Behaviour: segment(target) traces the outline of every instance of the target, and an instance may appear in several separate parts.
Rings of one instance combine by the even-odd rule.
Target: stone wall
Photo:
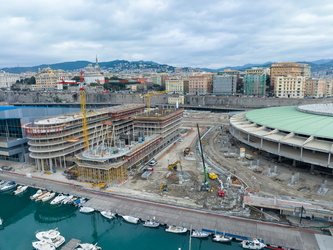
[[[185,98],[185,105],[202,106],[240,108],[257,108],[273,106],[292,106],[304,104],[321,103],[332,103],[333,99],[297,99],[275,98],[240,97],[205,96],[195,96],[187,95]],[[6,92],[0,91],[0,102],[7,102],[11,104],[21,103],[22,104],[43,103],[47,104],[56,103],[65,103],[69,104],[74,103],[79,103],[79,94],[72,92]],[[137,94],[109,93],[87,93],[86,99],[88,103],[123,104],[130,103],[143,103],[147,102]],[[155,104],[168,104],[168,94],[162,94],[151,97],[151,107]]]

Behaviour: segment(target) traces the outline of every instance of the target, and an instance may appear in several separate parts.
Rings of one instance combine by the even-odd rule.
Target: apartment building
[[[165,81],[165,86],[167,91],[172,92],[179,94],[185,94],[189,92],[189,80],[179,79],[170,79]]]
[[[261,96],[265,96],[266,92],[266,83],[269,77],[270,73],[270,69],[268,68],[263,68],[255,67],[251,69],[246,69],[243,77],[244,85],[244,94],[247,95]]]
[[[189,94],[198,95],[202,95],[211,94],[213,90],[213,74],[200,74],[202,75],[189,76]]]
[[[270,75],[271,77],[270,86],[274,86],[274,81],[276,76],[304,76],[305,78],[309,78],[311,73],[311,68],[309,65],[305,64],[290,62],[282,62],[280,63],[273,63],[270,68]]]
[[[217,75],[213,77],[213,94],[220,95],[227,95],[229,96],[234,95],[236,94],[236,90],[238,77],[237,75]]]
[[[306,78],[303,76],[278,76],[274,77],[274,93],[276,97],[283,98],[304,98],[305,88],[305,82]]]

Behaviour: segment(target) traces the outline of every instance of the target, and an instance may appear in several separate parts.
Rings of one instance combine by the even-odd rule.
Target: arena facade
[[[230,119],[230,133],[240,141],[257,150],[278,156],[279,161],[285,158],[293,160],[293,166],[298,162],[306,163],[310,165],[312,170],[319,167],[319,169],[332,174],[333,172],[333,104],[312,104],[308,105],[275,107],[258,109],[235,115]]]

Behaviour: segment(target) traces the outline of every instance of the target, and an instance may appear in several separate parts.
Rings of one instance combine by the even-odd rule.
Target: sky
[[[329,0],[205,0],[55,0],[51,1],[41,0],[13,0],[1,2],[0,31],[0,67],[33,66],[81,60],[94,62],[97,55],[99,62],[118,60],[138,61],[143,60],[179,67],[196,67],[217,69],[222,67],[243,65],[249,63],[312,61],[322,59],[333,59],[333,1]]]

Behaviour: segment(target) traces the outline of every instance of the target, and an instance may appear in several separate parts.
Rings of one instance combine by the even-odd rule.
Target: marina
[[[202,210],[197,210],[174,205],[164,204],[121,196],[104,192],[80,188],[64,183],[54,181],[46,182],[37,178],[28,178],[15,174],[6,175],[0,173],[0,179],[14,179],[17,183],[24,184],[29,184],[38,188],[51,189],[58,193],[70,193],[78,196],[87,198],[89,200],[84,205],[91,207],[97,211],[102,211],[107,209],[118,214],[136,216],[145,220],[145,218],[154,217],[162,225],[173,225],[196,229],[206,231],[212,233],[216,232],[221,234],[225,231],[225,235],[241,240],[246,240],[252,238],[263,238],[268,245],[287,247],[291,249],[302,249],[297,246],[316,246],[315,231],[297,228],[282,224],[229,216]],[[275,242],[285,242],[285,245],[282,246]],[[29,196],[36,192],[36,189],[28,195]],[[115,220],[108,221],[119,221],[119,217]],[[90,214],[95,217],[95,212]],[[88,214],[82,214],[84,217]],[[71,237],[75,239],[80,237]]]

